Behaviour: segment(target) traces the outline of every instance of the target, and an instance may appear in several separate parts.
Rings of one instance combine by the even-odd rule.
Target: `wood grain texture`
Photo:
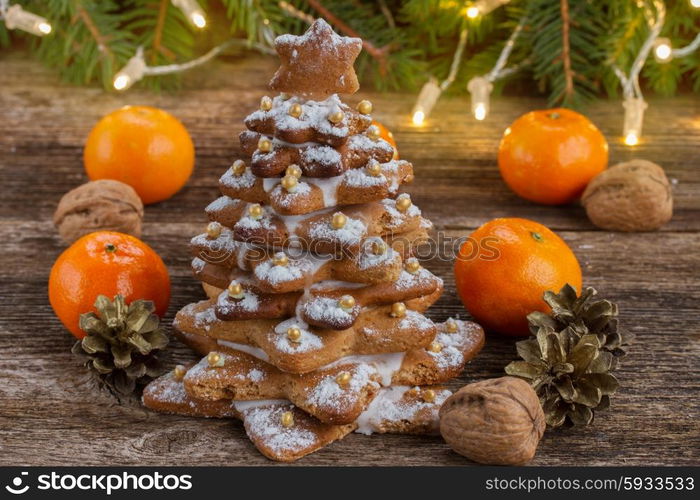
[[[154,415],[135,402],[119,405],[107,396],[91,390],[89,380],[68,351],[73,341],[49,309],[46,290],[47,275],[54,260],[64,248],[49,220],[63,193],[87,180],[82,167],[82,145],[91,127],[102,115],[124,104],[150,104],[171,111],[188,126],[197,148],[196,171],[186,188],[172,199],[147,208],[143,236],[164,258],[173,279],[173,296],[166,326],[177,309],[203,295],[189,273],[187,242],[205,223],[204,206],[217,196],[216,180],[240,153],[237,138],[244,116],[254,108],[275,66],[271,59],[231,58],[191,73],[181,93],[156,95],[136,89],[123,96],[62,84],[46,70],[16,54],[2,54],[0,61],[0,256],[0,465],[272,465],[246,439],[240,423]],[[592,105],[586,112],[610,140],[612,163],[637,157],[659,162],[673,181],[676,204],[673,220],[658,233],[626,234],[597,231],[580,207],[541,207],[519,199],[502,184],[494,158],[501,132],[519,114],[545,105],[534,99],[495,98],[489,118],[481,124],[468,117],[468,99],[442,98],[426,128],[414,129],[406,119],[415,95],[361,93],[353,99],[369,98],[375,103],[376,117],[395,132],[402,157],[415,163],[416,181],[410,189],[414,200],[447,236],[460,237],[494,216],[520,216],[540,221],[561,234],[581,260],[586,283],[620,304],[622,321],[638,338],[618,372],[623,386],[614,399],[612,411],[600,413],[594,425],[584,429],[547,431],[533,465],[700,465],[700,306],[700,100],[695,96],[650,100],[642,145],[631,150],[619,144],[623,108],[618,100]],[[353,435],[297,463],[301,465],[465,465],[470,463],[454,453],[437,437]],[[515,355],[513,340],[491,335],[484,350],[450,386],[455,389],[468,382],[503,375],[503,368]],[[450,261],[435,259],[425,264],[446,280],[446,292],[429,313],[434,320],[467,315],[456,297]],[[194,357],[187,349],[173,341],[166,356],[171,363]]]

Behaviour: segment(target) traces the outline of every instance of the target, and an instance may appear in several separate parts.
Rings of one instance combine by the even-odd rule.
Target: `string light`
[[[518,70],[520,65],[507,68],[505,66],[512,51],[516,40],[523,28],[526,22],[527,18],[522,18],[504,46],[495,65],[489,73],[483,76],[478,76],[473,78],[468,82],[467,89],[470,93],[471,97],[471,108],[473,116],[476,120],[481,121],[486,118],[490,110],[490,96],[493,89],[493,82]]]
[[[18,29],[37,36],[44,36],[50,34],[52,30],[51,24],[43,17],[26,11],[18,4],[8,6],[7,0],[0,2],[0,14],[4,20],[6,27],[11,30]]]
[[[667,62],[671,60],[673,55],[672,52],[671,42],[669,38],[662,37],[664,38],[657,38],[654,44],[654,56],[657,62],[662,63]]]
[[[198,29],[206,28],[207,22],[204,12],[197,1],[198,0],[171,0],[173,5],[181,10],[190,23]]]
[[[644,112],[648,106],[642,97],[629,97],[624,100],[623,105],[625,111],[624,118],[623,131],[624,143],[629,146],[634,146],[639,143],[642,132]]]
[[[491,12],[497,8],[508,3],[511,0],[476,0],[472,5],[467,8],[466,12],[467,18],[474,19],[480,15],[485,15]]]
[[[275,51],[269,47],[258,43],[252,43],[242,39],[235,38],[229,40],[214,48],[205,54],[193,60],[183,63],[158,66],[147,66],[142,47],[138,48],[136,53],[127,63],[115,76],[113,80],[113,86],[115,90],[122,91],[126,90],[145,76],[153,76],[171,74],[182,72],[201,65],[209,61],[226,49],[233,46],[239,46],[255,50],[270,55],[274,55]]]
[[[700,0],[690,0],[690,5],[695,8],[700,8]]]
[[[639,1],[640,7],[644,9],[644,15],[649,27],[649,34],[632,64],[628,75],[619,68],[613,65],[614,72],[622,84],[624,101],[623,142],[630,147],[639,144],[641,136],[644,112],[648,105],[644,101],[639,80],[639,75],[654,45],[658,47],[657,40],[664,24],[666,11],[664,2],[660,0],[653,0],[649,2]]]
[[[412,121],[414,125],[421,126],[430,114],[441,94],[444,91],[453,83],[456,77],[467,40],[467,29],[463,28],[460,34],[460,38],[453,59],[448,76],[440,85],[434,77],[428,80],[421,90],[412,111]]]

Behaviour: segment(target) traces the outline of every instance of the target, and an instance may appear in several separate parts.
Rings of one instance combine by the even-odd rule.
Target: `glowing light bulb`
[[[418,126],[423,124],[425,119],[425,115],[424,112],[419,110],[420,111],[415,111],[412,118],[414,125],[418,125]]]
[[[4,16],[5,24],[8,29],[18,29],[37,36],[42,36],[50,34],[52,30],[51,24],[44,18],[35,14],[26,11],[18,4],[14,4],[7,9]]]
[[[115,76],[113,81],[113,85],[116,90],[121,91],[128,89],[136,82],[143,78],[146,68],[146,64],[144,59],[142,50],[140,48],[137,52]]]
[[[480,15],[484,15],[488,14],[497,8],[508,3],[511,0],[476,0],[471,6],[466,9],[466,14],[468,18],[473,19]]]
[[[700,0],[690,0],[690,5],[695,8],[700,8]]]
[[[207,23],[205,18],[202,14],[198,13],[193,13],[190,18],[191,18],[192,23],[197,27],[201,29],[205,27]]]
[[[199,29],[204,28],[207,24],[206,17],[197,0],[171,0],[172,4],[181,10],[182,12],[192,25]]]
[[[642,133],[642,129],[644,112],[647,107],[647,103],[641,98],[627,97],[623,103],[625,111],[624,118],[623,131],[624,143],[629,146],[634,146],[638,144]]]
[[[480,76],[471,79],[468,84],[467,88],[471,95],[471,108],[475,119],[481,121],[485,119],[489,112],[490,98],[490,94],[493,88],[492,83],[487,78]]]
[[[625,136],[624,143],[629,146],[634,146],[638,144],[639,143],[639,139],[637,135],[633,132],[630,132]]]
[[[487,114],[486,109],[484,104],[480,103],[475,107],[474,111],[474,115],[475,119],[481,121],[485,119]]]
[[[412,111],[412,120],[415,125],[419,126],[423,124],[425,120],[429,115],[436,103],[442,91],[436,80],[432,78],[423,86]]]
[[[114,80],[113,85],[116,90],[123,90],[130,86],[130,80],[131,80],[128,76],[124,75],[118,75]]]
[[[52,30],[52,26],[47,22],[41,22],[37,25],[37,29],[43,34],[46,35],[50,34]]]
[[[656,61],[660,63],[664,63],[671,60],[673,54],[670,39],[666,38],[659,38],[655,41],[654,48],[654,56]]]

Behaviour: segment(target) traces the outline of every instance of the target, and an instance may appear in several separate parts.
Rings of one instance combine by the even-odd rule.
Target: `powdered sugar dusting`
[[[312,146],[305,149],[301,152],[301,159],[305,164],[309,164],[313,163],[328,167],[334,167],[340,165],[341,161],[341,156],[339,152],[330,146]]]
[[[324,377],[313,389],[308,396],[308,402],[317,407],[328,407],[332,408],[336,411],[341,411],[354,403],[362,392],[372,388],[378,388],[379,384],[372,379],[378,375],[375,368],[367,364],[362,363],[348,366],[346,370],[352,375],[347,384],[341,386],[336,380],[335,375],[329,375]]]
[[[408,309],[406,312],[406,314],[398,324],[398,328],[403,329],[415,329],[423,331],[433,329],[435,326],[433,322],[421,314],[416,311]]]
[[[269,283],[274,286],[290,282],[301,279],[305,275],[305,271],[308,265],[305,266],[306,262],[297,260],[288,262],[286,266],[276,265],[270,260],[266,260],[255,267],[254,274],[260,280]]]
[[[341,228],[336,229],[327,221],[319,221],[312,223],[309,232],[309,236],[314,239],[329,242],[337,242],[346,245],[356,245],[360,243],[361,239],[365,236],[367,229],[365,225],[361,220],[349,217],[346,217],[345,225]]]
[[[324,346],[323,341],[320,337],[309,330],[307,325],[302,321],[296,318],[291,318],[278,324],[269,335],[269,340],[272,342],[276,349],[282,352],[291,354],[308,352],[322,349]],[[287,336],[287,330],[291,327],[300,328],[301,336],[296,342],[292,342]]]
[[[354,321],[355,317],[352,313],[354,308],[348,311],[339,306],[338,299],[327,297],[314,297],[309,300],[304,302],[301,307],[301,311],[305,318],[312,320],[315,323],[319,323],[331,325],[339,324],[343,325],[350,324]]]
[[[244,172],[239,175],[233,172],[233,169],[229,169],[224,173],[220,179],[220,183],[224,186],[239,190],[251,188],[255,185],[257,178],[252,172],[250,168],[246,168]]]
[[[272,403],[268,405],[251,407],[241,411],[243,415],[246,432],[251,440],[260,442],[264,447],[268,448],[278,455],[283,455],[287,453],[295,453],[318,445],[318,436],[311,431],[298,425],[286,427],[281,423],[283,414],[294,409],[293,405],[282,405],[278,403]]]

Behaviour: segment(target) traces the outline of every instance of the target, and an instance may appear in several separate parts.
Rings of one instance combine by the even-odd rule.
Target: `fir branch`
[[[77,15],[82,21],[94,39],[100,51],[102,51],[111,57],[111,52],[105,39],[95,24],[92,18],[85,8],[81,4],[77,8]]]
[[[154,63],[156,62],[157,55],[161,50],[161,46],[162,36],[168,4],[171,0],[160,0],[160,4],[158,14],[153,42],[153,53],[151,57],[151,62]]]
[[[565,93],[565,100],[571,100],[574,94],[573,73],[571,66],[570,47],[569,31],[570,27],[569,8],[568,0],[560,0],[560,6],[562,21],[562,57],[565,80],[566,81],[564,93]]]

